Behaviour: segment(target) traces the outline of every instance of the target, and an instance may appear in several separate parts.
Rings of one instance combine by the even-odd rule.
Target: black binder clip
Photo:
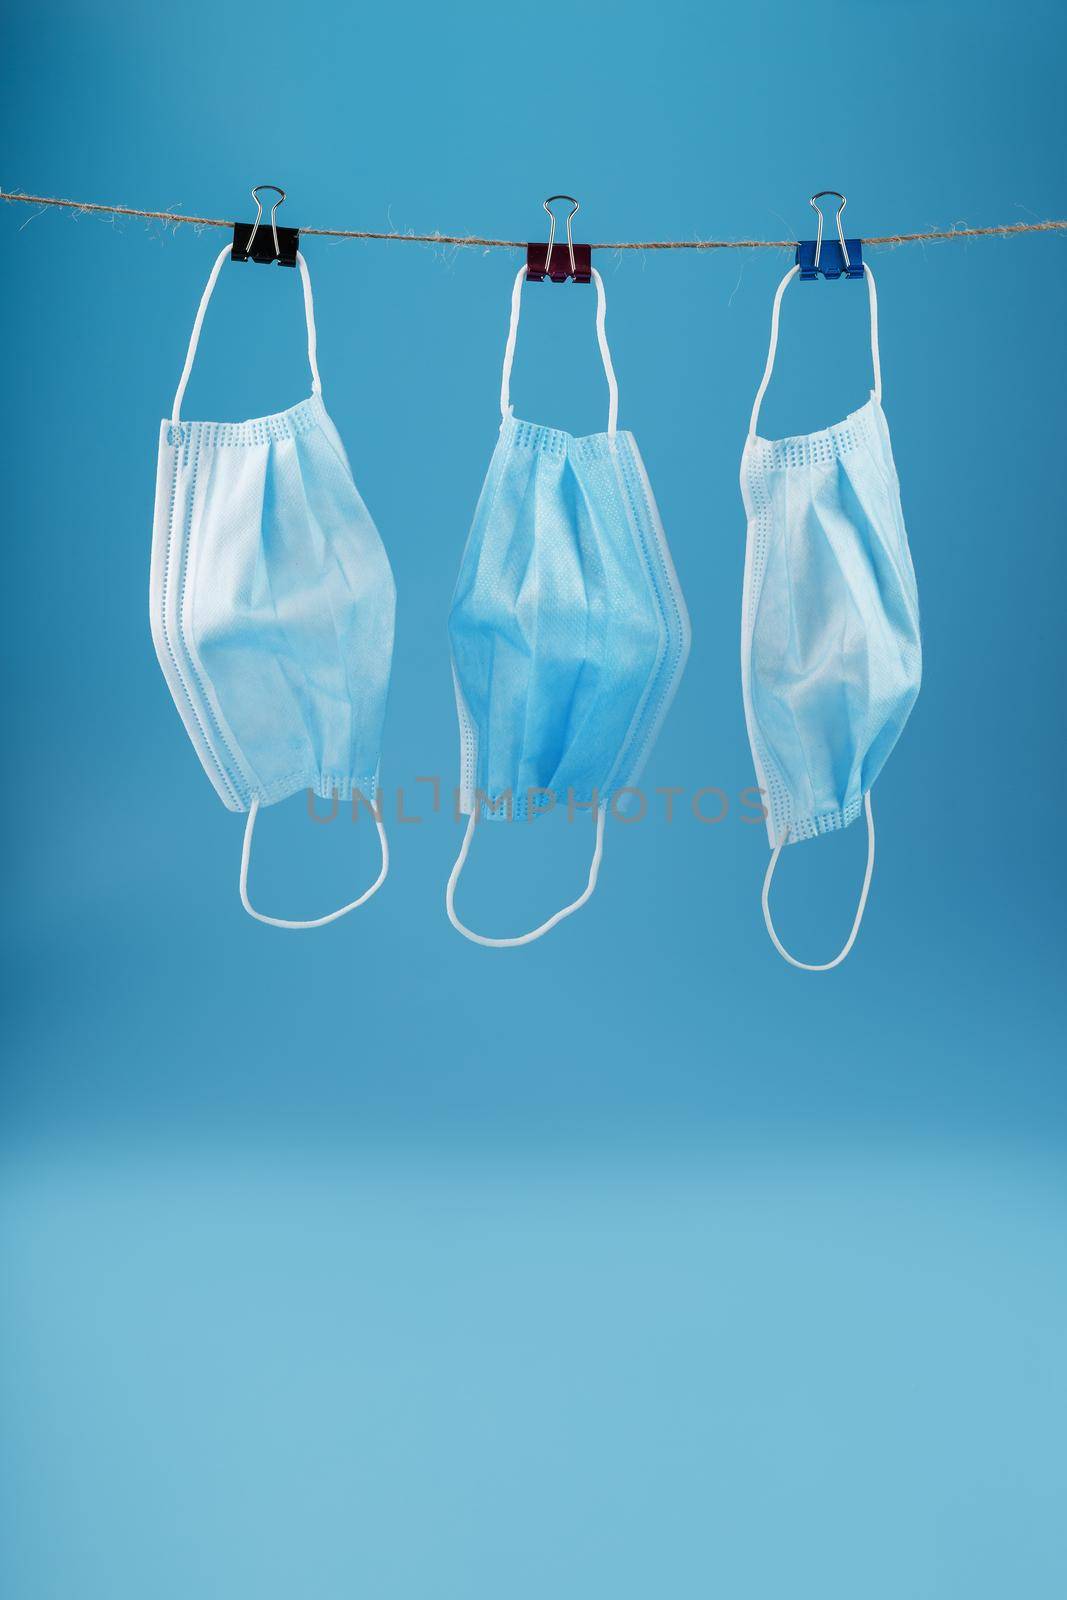
[[[822,191],[810,198],[810,204],[818,216],[817,236],[815,240],[798,241],[795,260],[800,269],[800,280],[815,280],[821,275],[831,281],[843,276],[852,279],[862,278],[864,274],[861,239],[845,239],[841,218],[846,204],[846,197],[838,191]],[[823,241],[824,219],[817,201],[827,195],[833,195],[841,200],[836,214],[837,240]]]
[[[573,243],[572,230],[572,219],[579,209],[579,203],[572,195],[552,195],[542,203],[550,218],[550,230],[547,246],[530,242],[527,247],[526,280],[541,282],[547,277],[555,283],[562,283],[571,278],[577,283],[589,283],[591,279],[591,246]],[[552,203],[560,199],[570,200],[572,208],[566,219],[567,242],[566,255],[561,251],[554,253],[556,218],[551,209]]]
[[[257,216],[254,223],[235,223],[231,259],[235,261],[251,261],[268,264],[276,261],[285,266],[295,267],[298,245],[299,229],[277,226],[276,215],[279,206],[285,199],[285,191],[276,185],[262,184],[252,188],[251,194],[257,205]],[[259,198],[259,190],[270,190],[279,196],[271,209],[269,229],[262,226],[263,206]]]

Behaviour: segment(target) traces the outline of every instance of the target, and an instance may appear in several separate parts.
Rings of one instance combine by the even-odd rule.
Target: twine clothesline
[[[232,220],[27,194],[0,191],[3,201],[35,205],[42,209],[61,208],[78,212],[142,218],[178,224],[231,229],[236,225]],[[419,243],[490,249],[526,249],[528,241],[465,235],[303,227],[298,230],[303,235],[348,239]],[[864,237],[864,246],[892,246],[922,242],[1067,230],[1067,220],[1052,220],[981,227],[969,227]],[[618,251],[753,249],[795,249],[798,240],[708,239],[695,238],[683,240],[619,241],[596,241],[589,248]]]

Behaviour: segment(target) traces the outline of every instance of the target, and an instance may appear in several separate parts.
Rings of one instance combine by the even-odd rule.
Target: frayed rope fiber
[[[232,229],[236,223],[228,220],[26,194],[0,191],[3,201],[31,204],[43,208],[62,208],[80,212],[144,218],[178,224]],[[436,233],[425,234],[303,227],[298,230],[302,235],[393,242],[406,242],[479,248],[526,249],[528,241]],[[922,242],[1067,230],[1067,220],[1055,220],[972,228],[963,228],[863,237],[864,246],[891,246]],[[589,246],[593,249],[620,251],[751,249],[795,249],[798,240],[740,240],[690,239],[658,241],[598,241]]]

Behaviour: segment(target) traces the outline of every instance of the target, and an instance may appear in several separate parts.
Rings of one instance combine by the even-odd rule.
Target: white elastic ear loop
[[[522,285],[526,272],[526,267],[522,266],[519,270],[514,281],[511,300],[509,330],[505,349],[501,380],[500,403],[502,420],[506,420],[511,411],[510,396],[510,381],[515,352],[521,304]]]
[[[202,294],[194,322],[184,365],[174,398],[172,410],[172,424],[177,424],[180,417],[180,408],[192,369],[205,315],[223,263],[231,253],[231,245],[226,245],[220,252],[215,261]]]
[[[863,917],[873,873],[875,858],[875,837],[870,790],[864,796],[868,838],[867,863],[859,901],[851,931],[845,944],[836,957],[824,964],[813,965],[799,961],[786,950],[779,940],[772,921],[769,903],[770,886],[781,851],[788,835],[775,846],[764,880],[762,895],[762,908],[767,931],[777,951],[788,963],[801,970],[812,972],[828,971],[839,965],[848,955],[856,939]]]
[[[459,920],[454,908],[454,893],[469,853],[477,819],[477,809],[471,812],[461,847],[446,887],[446,910],[452,926],[471,942],[490,948],[510,948],[529,944],[542,937],[564,919],[579,910],[590,898],[595,890],[602,858],[606,807],[600,806],[597,813],[595,848],[585,889],[577,899],[557,912],[538,927],[522,935],[506,938],[494,938],[481,935],[469,929]]]
[[[789,270],[780,282],[773,301],[769,348],[764,373],[753,404],[749,427],[749,440],[755,436],[760,409],[773,371],[779,332],[781,302],[787,285],[801,271],[798,265]],[[872,393],[876,401],[881,402],[882,386],[878,332],[878,306],[875,280],[869,265],[864,263],[864,276],[867,281],[870,310],[871,348],[874,382]]]
[[[606,334],[606,296],[601,276],[596,269],[592,267],[591,274],[597,290],[596,334],[609,390],[608,436],[613,438],[616,432],[618,408],[618,387]]]
[[[377,879],[359,898],[320,918],[302,921],[280,919],[259,912],[249,903],[247,883],[254,829],[260,802],[257,796],[251,802],[244,835],[240,874],[240,896],[243,907],[250,916],[270,926],[286,929],[299,930],[318,928],[337,920],[365,904],[382,886],[389,872],[389,853],[387,837],[381,817],[374,813],[381,852],[381,868]]]
[[[302,280],[308,344],[308,359],[312,377],[312,394],[321,396],[322,388],[317,362],[317,337],[310,275],[303,255],[298,249],[296,257]]]
[[[751,414],[748,437],[752,439],[755,435],[761,405],[773,372],[779,331],[780,307],[785,290],[790,281],[801,271],[798,264],[788,271],[779,284],[774,299],[772,311],[770,341],[763,376],[756,394]]]
[[[595,268],[590,271],[597,290],[596,335],[609,390],[608,437],[614,437],[617,429],[618,401],[618,387],[606,334],[606,296],[601,276]],[[509,329],[502,370],[500,404],[502,420],[506,420],[511,413],[510,382],[515,353],[520,312],[522,288],[527,269],[524,265],[519,270],[514,281],[511,302]]]
[[[192,370],[206,312],[224,262],[231,253],[231,246],[225,246],[216,259],[202,294],[192,331],[184,365],[173,402],[171,422],[175,425],[180,421],[180,408]],[[310,277],[304,256],[298,250],[297,261],[302,279],[308,346],[308,358],[312,376],[312,393],[319,396],[322,387],[317,364],[317,340]]]
[[[864,262],[864,275],[867,282],[869,295],[872,363],[874,376],[873,396],[880,405],[882,396],[882,381],[880,361],[878,325],[878,305],[875,278],[868,263]]]

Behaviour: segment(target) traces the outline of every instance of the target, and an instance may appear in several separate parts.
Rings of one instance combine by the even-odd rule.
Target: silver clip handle
[[[567,244],[572,278],[576,270],[572,231],[572,219],[580,208],[579,201],[572,196],[564,194],[556,194],[544,200],[543,206],[550,218],[550,229],[544,273],[549,274],[556,230],[556,218],[551,208],[553,203],[561,199],[571,202],[572,208],[566,219]]]
[[[846,205],[846,197],[839,191],[826,190],[819,192],[811,197],[809,203],[818,215],[818,224],[813,266],[816,272],[819,268],[824,228],[823,212],[816,202],[822,198],[832,195],[840,200],[835,219],[845,269],[850,271],[851,265],[843,232],[842,215]]]
[[[250,259],[253,244],[262,221],[263,213],[263,205],[259,197],[260,190],[270,190],[279,197],[271,208],[270,217],[270,224],[272,232],[275,256],[281,256],[276,219],[277,210],[286,197],[285,190],[273,184],[260,184],[251,188],[251,195],[257,206],[257,215],[245,249],[245,258]]]

